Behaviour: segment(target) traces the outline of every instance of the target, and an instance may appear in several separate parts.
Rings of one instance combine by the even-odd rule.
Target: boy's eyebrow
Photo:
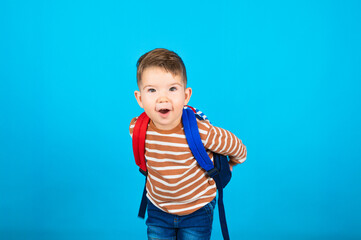
[[[169,86],[178,85],[182,87],[183,85],[182,84],[178,82],[174,82],[174,83],[169,84]],[[143,90],[148,87],[155,87],[152,85],[145,85],[143,88]]]
[[[182,87],[183,85],[181,83],[175,82],[177,83],[173,83],[168,86],[178,85]]]
[[[153,87],[153,85],[145,85],[143,88],[143,90],[147,87]]]

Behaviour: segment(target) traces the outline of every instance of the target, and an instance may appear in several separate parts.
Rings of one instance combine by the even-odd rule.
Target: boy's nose
[[[166,96],[162,96],[158,98],[157,101],[158,103],[162,103],[170,101],[167,99],[169,98],[164,97]]]

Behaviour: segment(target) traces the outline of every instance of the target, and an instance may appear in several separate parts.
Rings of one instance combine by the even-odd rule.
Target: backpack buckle
[[[207,172],[208,175],[213,178],[217,175],[219,174],[219,170],[215,167],[214,168],[208,171]]]
[[[149,175],[148,174],[148,171],[144,171],[143,169],[139,168],[139,171],[145,176]]]

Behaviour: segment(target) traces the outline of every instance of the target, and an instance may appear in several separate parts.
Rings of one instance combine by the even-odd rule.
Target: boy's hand
[[[233,166],[234,166],[238,163],[232,162],[234,161],[229,161],[229,166],[231,171],[233,171]]]

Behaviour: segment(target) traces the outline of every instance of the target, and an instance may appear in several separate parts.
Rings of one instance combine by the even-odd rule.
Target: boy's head
[[[181,58],[175,53],[166,49],[155,49],[140,57],[137,63],[137,80],[139,91],[135,91],[135,96],[138,103],[144,110],[153,122],[157,128],[164,130],[169,130],[174,128],[180,123],[182,114],[183,108],[188,102],[191,96],[192,92],[191,88],[186,88],[187,80],[185,67]]]
[[[177,75],[181,76],[185,88],[187,84],[187,79],[186,70],[185,66],[182,60],[175,52],[162,48],[158,48],[153,50],[146,53],[139,58],[137,64],[137,81],[138,87],[141,82],[143,73],[147,68],[154,67],[158,67],[163,69],[167,72],[169,72],[173,75]]]

